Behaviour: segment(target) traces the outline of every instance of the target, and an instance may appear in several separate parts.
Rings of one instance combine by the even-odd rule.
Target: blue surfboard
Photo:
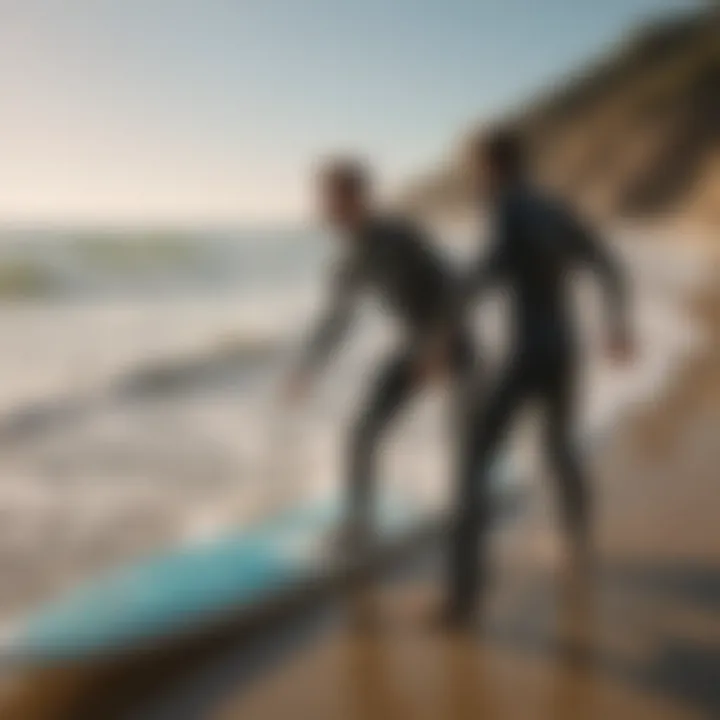
[[[190,633],[198,633],[222,617],[241,618],[283,598],[330,585],[359,562],[334,551],[327,538],[341,517],[339,502],[312,503],[285,512],[257,526],[194,546],[179,548],[110,573],[83,586],[23,618],[1,644],[0,657],[11,664],[36,667],[88,661],[166,642]],[[377,560],[399,545],[410,544],[441,529],[443,519],[423,512],[400,497],[385,497],[379,501],[373,554]],[[514,494],[507,467],[494,485],[497,497],[503,503]]]
[[[332,550],[328,538],[340,516],[337,504],[312,504],[287,512],[254,528],[195,546],[181,548],[114,572],[83,586],[25,618],[4,642],[2,655],[7,662],[34,666],[80,661],[116,653],[172,638],[189,630],[196,631],[209,621],[231,612],[236,615],[253,610],[292,590],[330,578],[344,569],[349,560]],[[378,547],[390,544],[418,527],[422,518],[411,505],[397,501],[381,503],[378,520]]]

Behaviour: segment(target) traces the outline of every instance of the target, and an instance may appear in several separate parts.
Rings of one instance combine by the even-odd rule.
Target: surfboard
[[[338,503],[317,503],[291,510],[256,527],[197,545],[178,549],[106,575],[41,608],[25,619],[4,639],[2,656],[7,661],[35,665],[81,660],[134,648],[200,627],[205,622],[226,613],[249,612],[303,586],[307,590],[329,580],[359,561],[332,548],[328,538],[340,517]],[[424,519],[412,505],[395,499],[381,504],[378,522],[378,548],[386,548],[418,527]]]
[[[22,619],[2,641],[0,657],[12,665],[38,667],[87,661],[169,642],[189,633],[199,633],[221,618],[250,618],[267,607],[297,600],[337,584],[344,577],[366,569],[396,551],[440,530],[444,523],[437,513],[425,512],[406,499],[385,497],[379,502],[376,523],[376,541],[369,553],[353,556],[337,552],[327,540],[341,517],[339,502],[314,502],[285,512],[257,526],[196,545],[179,548],[107,574],[44,606]],[[497,490],[508,490],[508,483],[498,483]]]

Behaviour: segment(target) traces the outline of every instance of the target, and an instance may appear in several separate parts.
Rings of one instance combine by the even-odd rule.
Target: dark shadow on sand
[[[551,577],[538,578],[529,589],[525,601],[512,615],[483,629],[483,637],[491,644],[500,644],[519,652],[536,655],[556,664],[624,684],[655,697],[665,697],[686,708],[710,717],[720,717],[720,564],[647,562],[649,563],[619,563],[605,567],[592,578],[576,579],[559,592]],[[709,625],[713,632],[703,631]]]

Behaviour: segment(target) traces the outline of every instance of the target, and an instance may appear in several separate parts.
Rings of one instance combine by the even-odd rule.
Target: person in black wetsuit
[[[374,482],[374,468],[377,446],[391,420],[428,378],[418,371],[417,354],[427,341],[428,334],[447,313],[456,292],[453,273],[422,231],[407,219],[379,215],[372,209],[368,174],[361,164],[351,159],[331,163],[320,174],[320,195],[323,215],[343,242],[343,254],[332,278],[327,310],[311,335],[299,366],[291,376],[288,391],[291,399],[303,395],[313,375],[342,339],[351,319],[355,304],[363,290],[377,295],[389,313],[399,320],[405,332],[399,347],[381,368],[352,431],[347,457],[347,496],[348,521],[345,527],[350,544],[366,540],[370,531]],[[450,339],[449,365],[458,387],[472,378],[474,355],[469,338],[462,329],[455,329]]]
[[[501,130],[475,150],[475,171],[489,197],[494,223],[494,237],[489,251],[468,275],[454,304],[453,317],[461,317],[472,299],[495,283],[508,293],[512,306],[512,350],[498,382],[470,413],[458,482],[455,521],[451,533],[449,599],[444,612],[449,620],[466,620],[471,614],[486,571],[485,536],[489,518],[488,476],[491,464],[517,413],[528,401],[537,400],[544,412],[545,448],[558,482],[563,525],[579,559],[589,547],[591,507],[587,477],[573,441],[578,363],[568,284],[571,271],[583,265],[596,271],[605,289],[609,314],[608,350],[617,359],[625,359],[633,349],[628,320],[626,282],[617,264],[597,237],[570,209],[531,186],[527,178],[523,144],[513,131]]]

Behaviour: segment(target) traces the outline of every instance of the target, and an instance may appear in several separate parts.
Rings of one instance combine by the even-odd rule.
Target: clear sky
[[[693,4],[688,0],[173,0],[0,0],[0,220],[241,221],[287,220],[302,215],[309,206],[306,182],[315,157],[326,151],[358,151],[376,160],[381,175],[391,187],[441,159],[461,131],[477,120],[506,109],[569,71],[646,18]]]

